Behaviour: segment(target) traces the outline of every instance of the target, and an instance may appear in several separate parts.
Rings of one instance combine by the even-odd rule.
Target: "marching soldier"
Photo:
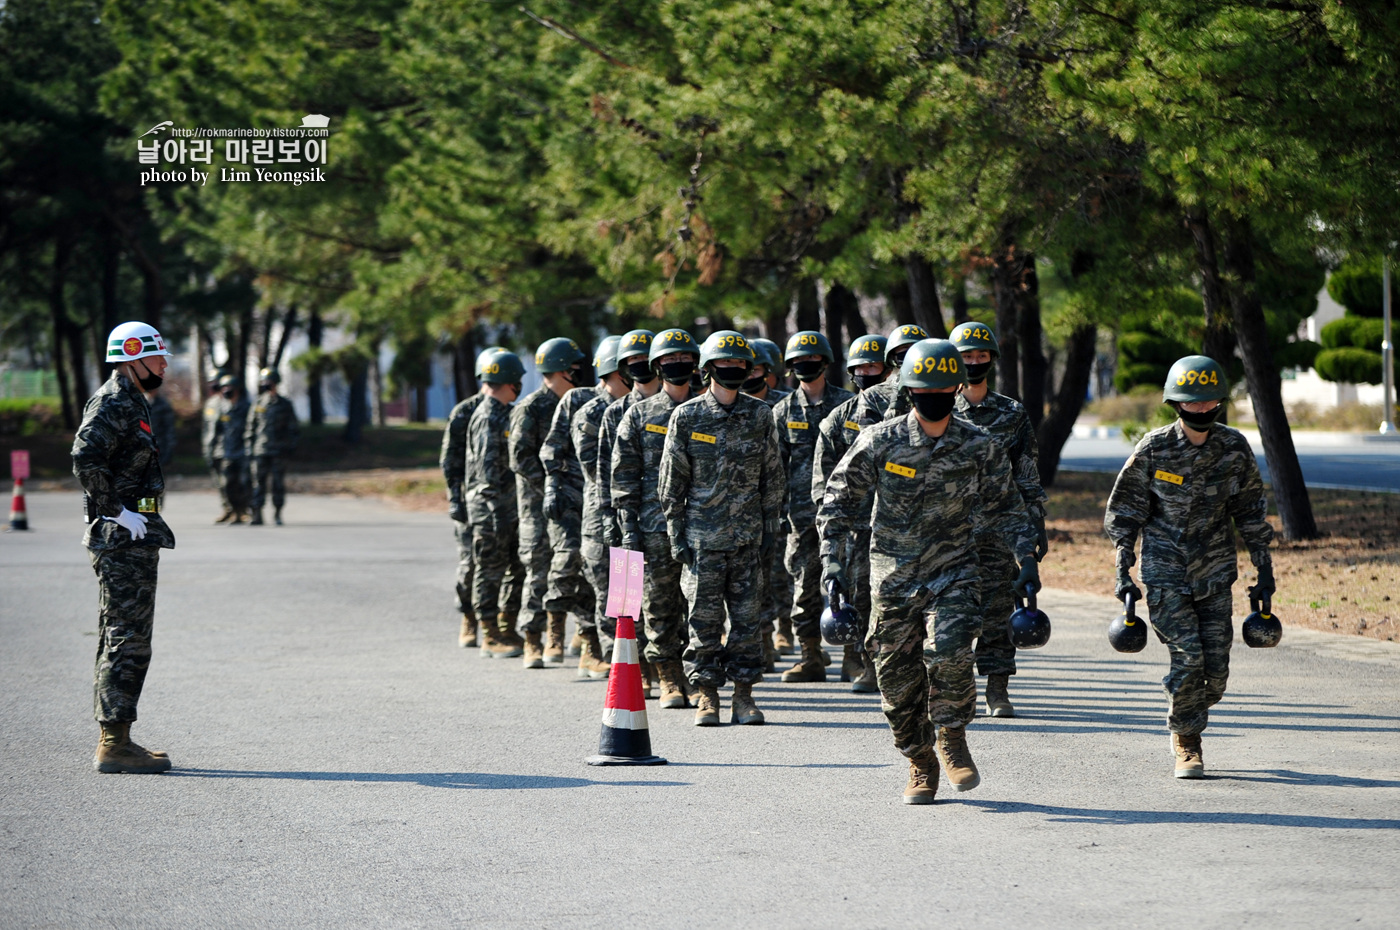
[[[213,484],[220,497],[221,514],[214,522],[218,524],[226,523],[233,518],[233,510],[228,499],[226,486],[223,480],[222,447],[214,440],[220,428],[221,419],[225,412],[226,403],[221,393],[220,386],[225,374],[222,370],[216,370],[208,382],[208,396],[202,411],[201,450]]]
[[[564,624],[562,617],[546,625],[544,602],[547,592],[549,567],[553,557],[543,505],[545,474],[539,453],[559,399],[577,383],[581,362],[587,357],[572,340],[560,337],[543,342],[536,352],[535,363],[543,378],[543,384],[514,407],[510,414],[509,450],[511,468],[517,473],[516,489],[518,500],[520,558],[526,569],[520,632],[526,637],[522,663],[526,669],[544,668],[545,645],[562,663]]]
[[[580,615],[579,629],[582,640],[578,668],[578,678],[606,678],[610,671],[610,663],[603,658],[609,654],[601,639],[606,636],[609,646],[615,630],[615,620],[606,616],[606,594],[609,582],[609,556],[598,498],[598,435],[605,413],[613,402],[627,395],[628,388],[619,369],[617,350],[622,337],[608,336],[601,343],[595,356],[594,367],[603,390],[598,397],[583,405],[571,420],[570,427],[573,445],[584,479],[581,553],[590,584],[595,594],[595,612],[587,621]]]
[[[883,383],[889,373],[885,363],[887,340],[882,334],[868,334],[853,341],[847,354],[847,370],[857,388],[857,394],[844,401],[822,420],[817,433],[817,447],[813,458],[810,495],[815,506],[819,508],[824,498],[827,479],[861,431],[854,418],[860,394]],[[871,604],[869,586],[869,522],[856,524],[844,550],[843,558],[850,587],[850,598],[864,626],[868,628]],[[841,680],[851,682],[853,693],[873,693],[878,691],[874,665],[868,651],[848,644],[844,650]]]
[[[114,366],[111,376],[89,399],[72,448],[73,470],[84,490],[89,524],[83,540],[99,584],[99,628],[94,680],[94,714],[102,732],[93,763],[98,772],[147,774],[168,771],[172,763],[165,752],[152,752],[131,741],[130,734],[150,660],[159,556],[161,548],[174,548],[175,538],[160,513],[164,488],[146,395],[161,385],[169,353],[159,332],[143,322],[126,322],[110,332],[105,360]]]
[[[914,406],[909,415],[865,428],[830,477],[818,519],[826,581],[838,594],[850,590],[840,550],[864,512],[872,513],[871,563],[872,621],[866,645],[873,650],[882,702],[898,750],[911,760],[904,800],[908,804],[933,803],[940,761],[957,791],[974,789],[981,780],[967,744],[964,729],[974,716],[976,697],[972,647],[982,622],[977,541],[984,533],[1011,534],[1021,567],[1015,588],[1038,590],[1039,576],[1034,554],[1035,534],[1003,451],[984,430],[951,417],[957,390],[966,383],[958,350],[947,340],[924,340],[909,348],[899,377]]]
[[[957,396],[953,415],[985,429],[1001,446],[1012,464],[1013,478],[1037,530],[1036,559],[1042,562],[1049,548],[1045,526],[1045,496],[1039,477],[1037,440],[1024,406],[1015,400],[990,390],[987,379],[1000,348],[990,328],[979,322],[967,322],[956,327],[949,338],[962,354],[969,384]],[[987,538],[981,542],[983,628],[975,649],[978,673],[986,677],[985,696],[987,713],[994,717],[1014,717],[1014,708],[1008,694],[1009,677],[1016,674],[1015,647],[1011,640],[1008,621],[1014,609],[1013,594],[1006,582],[1017,572],[1009,539]]]
[[[901,392],[901,377],[895,376],[868,390],[860,393],[853,420],[863,428],[893,416],[903,416],[909,412],[908,400],[896,407],[896,400]],[[917,325],[907,324],[896,327],[887,338],[885,363],[890,372],[901,372],[903,360],[912,346],[918,342],[929,338],[928,334]]]
[[[1176,778],[1201,778],[1204,774],[1201,734],[1207,725],[1209,709],[1225,695],[1233,630],[1231,588],[1238,576],[1234,533],[1244,541],[1259,578],[1249,593],[1261,599],[1271,597],[1275,589],[1269,547],[1272,538],[1261,477],[1251,447],[1239,432],[1216,422],[1229,391],[1225,371],[1206,355],[1180,358],[1168,372],[1162,399],[1178,411],[1178,421],[1144,435],[1118,476],[1105,513],[1105,530],[1116,546],[1117,598],[1142,595],[1130,576],[1139,536],[1142,542],[1141,578],[1147,590],[1150,624],[1169,649],[1171,664],[1163,683],[1169,702],[1168,719]]]
[[[775,544],[773,557],[763,566],[762,622],[761,629],[765,653],[765,671],[775,671],[776,656],[789,655],[795,652],[793,628],[790,613],[794,596],[794,582],[785,565],[787,534],[786,522],[780,522],[780,535]],[[782,369],[782,352],[776,343],[766,338],[755,338],[748,340],[757,358],[755,368],[744,386],[745,392],[773,407],[792,392],[779,386],[779,374]]]
[[[827,383],[826,371],[835,359],[827,338],[817,331],[800,331],[789,338],[783,361],[797,376],[800,386],[776,405],[772,412],[787,481],[785,505],[787,530],[785,566],[792,578],[795,591],[789,614],[801,647],[801,659],[781,675],[784,682],[819,682],[825,680],[824,651],[821,644],[820,619],[824,604],[821,586],[820,545],[816,525],[817,506],[812,499],[812,463],[816,448],[816,439],[822,420],[853,395],[841,387]]]
[[[643,611],[647,640],[644,657],[653,665],[660,682],[660,707],[687,708],[682,655],[687,633],[681,582],[682,564],[674,559],[658,494],[661,458],[673,411],[692,397],[691,376],[696,369],[700,351],[689,333],[673,328],[656,335],[651,344],[649,361],[663,381],[662,389],[645,400],[633,404],[620,419],[612,452],[611,496],[620,522],[624,547],[645,554]]]
[[[708,392],[679,406],[671,416],[663,449],[658,491],[674,559],[683,565],[682,584],[688,605],[689,641],[684,654],[687,673],[699,695],[694,724],[711,727],[720,723],[718,689],[728,679],[733,681],[732,721],[741,724],[762,724],[765,718],[752,699],[752,685],[762,678],[764,657],[759,635],[761,569],[776,540],[786,484],[770,408],[740,391],[756,359],[744,336],[732,330],[713,333],[701,347],[700,366],[711,384]],[[726,609],[729,625],[727,638],[724,629]]]
[[[285,503],[285,457],[293,452],[299,439],[299,425],[292,402],[279,394],[280,376],[274,369],[265,368],[260,371],[259,384],[260,394],[249,415],[245,435],[245,443],[252,457],[252,525],[263,525],[262,510],[270,491],[274,512],[274,524],[282,525],[282,510]]]

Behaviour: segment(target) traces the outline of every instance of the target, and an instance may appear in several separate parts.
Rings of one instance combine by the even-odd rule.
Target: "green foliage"
[[[1323,348],[1320,344],[1307,340],[1295,340],[1284,344],[1275,351],[1275,361],[1279,368],[1295,368],[1301,370],[1306,370],[1315,367],[1316,358]]]
[[[29,436],[61,430],[62,424],[60,404],[58,398],[0,398],[0,435],[10,435]]]
[[[1360,317],[1380,318],[1383,314],[1383,279],[1381,258],[1358,258],[1348,257],[1330,276],[1327,283],[1327,291],[1334,300],[1346,308],[1348,314]]]
[[[1346,346],[1339,348],[1322,350],[1316,357],[1314,366],[1319,376],[1328,381],[1350,383],[1380,384],[1383,380],[1382,357],[1379,353],[1356,347]],[[1400,371],[1400,365],[1396,365],[1397,371]]]
[[[1376,353],[1380,353],[1384,335],[1384,328],[1382,320],[1348,316],[1339,319],[1325,325],[1319,335],[1323,348],[1330,349],[1353,347],[1364,349]]]

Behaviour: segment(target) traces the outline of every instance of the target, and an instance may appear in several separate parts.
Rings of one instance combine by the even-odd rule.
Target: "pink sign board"
[[[13,480],[27,480],[30,476],[30,469],[29,452],[25,450],[12,450],[10,454],[11,474]]]
[[[625,603],[627,582],[627,550],[617,547],[610,547],[610,560],[609,583],[605,614],[611,617],[624,616],[623,609]]]
[[[643,592],[644,564],[644,554],[640,552],[627,550],[627,569],[626,592],[622,615],[638,619],[641,615]]]

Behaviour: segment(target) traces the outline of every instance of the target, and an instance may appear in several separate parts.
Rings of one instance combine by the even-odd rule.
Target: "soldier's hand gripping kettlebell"
[[[1246,645],[1252,648],[1270,648],[1276,646],[1282,637],[1281,623],[1271,611],[1271,595],[1265,594],[1261,598],[1252,591],[1250,597],[1252,612],[1245,620],[1242,626],[1242,637]]]
[[[1113,649],[1122,653],[1139,653],[1147,644],[1147,623],[1135,615],[1136,596],[1131,590],[1124,593],[1124,612],[1111,622],[1108,633],[1109,642]]]

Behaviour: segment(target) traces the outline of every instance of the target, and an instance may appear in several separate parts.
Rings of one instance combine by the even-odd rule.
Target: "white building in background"
[[[1306,402],[1317,408],[1324,409],[1355,403],[1381,405],[1384,400],[1383,385],[1355,384],[1325,381],[1312,369],[1301,371],[1291,369],[1283,372],[1282,395],[1285,405]],[[1345,315],[1345,308],[1332,299],[1324,286],[1317,297],[1317,310],[1299,328],[1298,337],[1321,343],[1320,333],[1323,327]]]

